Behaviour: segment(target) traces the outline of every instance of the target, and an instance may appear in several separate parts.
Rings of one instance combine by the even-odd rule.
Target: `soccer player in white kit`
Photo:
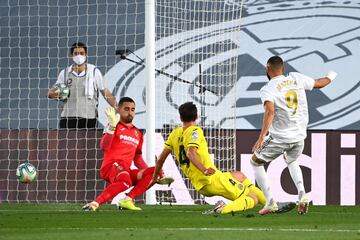
[[[303,214],[307,213],[310,201],[305,192],[302,173],[301,169],[298,163],[297,158],[302,154],[308,121],[308,108],[305,90],[311,90],[314,88],[321,88],[326,86],[337,77],[337,73],[333,71],[329,72],[326,77],[315,79],[296,72],[291,72],[288,76],[284,76],[285,70],[283,60],[278,56],[274,56],[268,59],[266,67],[266,72],[270,81],[260,89],[260,96],[265,109],[262,128],[258,139],[254,145],[252,150],[254,153],[251,161],[257,182],[261,189],[264,193],[267,200],[265,207],[258,212],[262,215],[275,212],[279,209],[271,192],[264,166],[264,163],[272,161],[281,155],[283,155],[291,176],[297,188],[299,196],[298,213]]]

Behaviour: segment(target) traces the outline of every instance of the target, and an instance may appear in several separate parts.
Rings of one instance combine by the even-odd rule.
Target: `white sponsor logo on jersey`
[[[139,140],[136,139],[130,136],[124,135],[120,135],[120,140],[124,140],[135,144],[137,145],[139,144]]]

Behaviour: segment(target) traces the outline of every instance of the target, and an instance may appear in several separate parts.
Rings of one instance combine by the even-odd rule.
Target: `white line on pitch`
[[[284,228],[124,228],[127,230],[158,230],[173,231],[177,230],[184,231],[272,231],[293,232],[356,232],[360,233],[360,228],[359,230],[353,229],[300,229],[296,229],[288,228],[290,229]]]
[[[360,233],[360,230],[352,229],[301,229],[273,228],[128,228],[120,229],[122,228],[100,227],[95,228],[91,228],[89,229],[95,230],[110,230],[119,231],[117,230],[136,231],[142,230],[145,231],[177,231],[272,231],[277,232],[275,231],[286,232],[322,232],[345,233]],[[47,228],[31,228],[38,230],[87,230],[89,228],[69,227],[51,227]],[[0,231],[13,230],[16,228],[1,228]]]

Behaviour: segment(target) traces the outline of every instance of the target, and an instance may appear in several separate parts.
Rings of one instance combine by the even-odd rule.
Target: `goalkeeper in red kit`
[[[105,110],[106,115],[109,123],[101,140],[100,146],[104,153],[104,159],[100,170],[100,174],[103,179],[108,182],[108,185],[102,193],[93,201],[84,206],[82,210],[89,211],[94,211],[102,204],[112,199],[118,194],[134,186],[132,190],[128,193],[126,198],[119,201],[119,207],[131,210],[140,210],[142,209],[134,205],[134,199],[144,193],[148,188],[153,176],[154,167],[148,167],[142,157],[143,133],[132,124],[135,114],[135,104],[134,100],[128,97],[124,97],[120,99],[118,106],[118,115],[114,108],[110,107]],[[133,161],[137,169],[130,169]]]

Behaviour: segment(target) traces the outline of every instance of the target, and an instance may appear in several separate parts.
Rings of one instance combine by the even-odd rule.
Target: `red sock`
[[[116,182],[112,183],[105,188],[105,189],[95,200],[99,205],[112,199],[118,194],[126,190],[130,187],[131,187],[131,180],[129,176],[127,174],[128,178],[120,179]]]
[[[144,170],[142,177],[137,183],[134,187],[127,195],[129,197],[133,199],[134,199],[144,193],[147,189],[152,179],[155,168],[153,167],[151,167]]]

